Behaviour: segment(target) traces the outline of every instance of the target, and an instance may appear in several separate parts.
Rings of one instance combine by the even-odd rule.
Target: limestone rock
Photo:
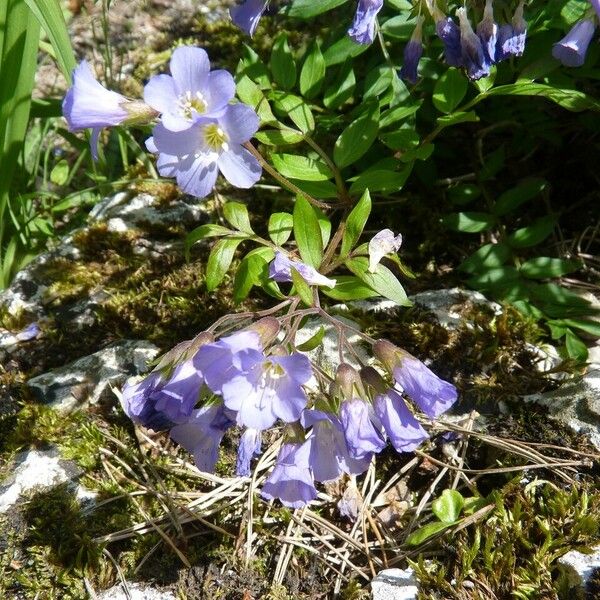
[[[417,600],[418,588],[418,582],[412,568],[403,569],[393,568],[384,570],[377,574],[371,583],[372,595],[372,600]]]
[[[146,372],[148,363],[158,355],[159,349],[148,341],[126,340],[114,344],[95,353],[84,357],[62,367],[35,377],[29,380],[28,384],[40,401],[64,412],[85,404],[95,404],[112,396],[111,386],[120,386],[129,376]]]
[[[567,583],[569,590],[569,598],[585,598],[585,588],[597,569],[600,569],[600,546],[597,546],[591,554],[584,554],[578,551],[572,550],[561,557],[558,561],[559,568],[563,575]]]
[[[117,585],[107,590],[96,595],[97,600],[176,600],[174,593],[168,590],[162,590],[135,583],[127,583],[127,592],[122,585]]]

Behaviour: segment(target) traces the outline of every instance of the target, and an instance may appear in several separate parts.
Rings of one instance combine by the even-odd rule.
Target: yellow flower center
[[[203,95],[199,91],[194,94],[190,91],[188,91],[179,98],[179,106],[181,114],[187,119],[191,121],[193,113],[201,114],[205,112],[207,108],[207,103]]]
[[[206,126],[203,131],[205,144],[213,151],[228,150],[228,138],[225,132],[220,128],[218,124],[214,123]]]

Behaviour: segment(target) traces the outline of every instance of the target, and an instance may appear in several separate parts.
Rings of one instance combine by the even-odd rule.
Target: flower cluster
[[[214,188],[218,171],[235,187],[248,188],[255,184],[261,176],[262,169],[257,159],[242,145],[250,140],[259,127],[259,118],[251,106],[233,102],[235,94],[235,83],[230,73],[224,70],[211,70],[208,56],[203,49],[192,47],[179,47],[173,53],[170,64],[170,75],[153,76],[144,88],[144,102],[129,100],[121,95],[105,88],[95,79],[85,60],[76,68],[73,75],[73,84],[63,101],[63,112],[71,130],[93,128],[92,149],[95,159],[98,135],[103,127],[152,121],[160,118],[146,144],[150,151],[158,154],[157,164],[160,175],[174,177],[182,190],[199,198],[205,198]]]
[[[552,56],[566,66],[571,67],[579,67],[584,64],[588,47],[594,35],[597,24],[600,17],[600,0],[590,0],[592,8],[586,12],[585,16],[575,24],[563,39],[553,45]]]
[[[283,443],[275,466],[263,485],[262,496],[267,499],[279,499],[285,506],[300,507],[317,497],[316,483],[336,480],[343,474],[358,475],[367,469],[374,455],[384,449],[388,439],[398,452],[410,452],[429,437],[407,404],[406,396],[429,418],[434,418],[450,408],[457,398],[455,386],[439,378],[419,360],[387,341],[377,341],[372,349],[380,367],[366,366],[359,372],[343,362],[339,367],[326,395],[314,382],[318,373],[306,355],[279,342],[279,321],[273,317],[265,317],[249,328],[215,340],[211,334],[205,333],[171,352],[145,380],[124,386],[121,402],[124,410],[134,422],[150,429],[168,431],[173,440],[192,454],[199,469],[213,471],[218,459],[219,446],[226,431],[235,425],[242,428],[238,449],[237,475],[250,475],[252,458],[260,454],[263,433],[279,423],[283,424]]]

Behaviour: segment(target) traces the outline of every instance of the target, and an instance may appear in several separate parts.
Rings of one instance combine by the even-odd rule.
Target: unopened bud
[[[214,337],[210,332],[203,331],[191,340],[187,340],[180,343],[160,357],[156,366],[153,371],[163,372],[164,375],[168,376],[173,368],[179,364],[192,358],[201,346],[210,343],[214,341]]]
[[[386,393],[389,387],[386,383],[384,379],[378,371],[374,367],[368,366],[361,369],[360,374],[363,383],[366,387],[370,387],[374,389],[377,394],[381,394]]]
[[[391,373],[402,357],[403,351],[395,345],[386,340],[379,340],[373,344],[373,354]]]
[[[250,325],[247,329],[258,333],[263,347],[266,347],[272,343],[278,336],[280,329],[279,321],[274,317],[265,317]]]
[[[354,388],[359,385],[359,376],[356,370],[350,365],[346,363],[342,363],[338,366],[336,374],[335,382],[345,398],[352,399],[355,395]]]
[[[300,444],[305,441],[305,431],[300,422],[296,421],[296,422],[286,424],[283,431],[283,437],[284,443],[289,443]]]

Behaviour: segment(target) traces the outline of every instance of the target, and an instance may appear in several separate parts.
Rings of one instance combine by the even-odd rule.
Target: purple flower
[[[175,177],[180,188],[191,195],[200,198],[206,197],[214,188],[219,170],[233,186],[246,189],[251,187],[260,179],[262,168],[254,156],[242,146],[257,131],[259,124],[258,116],[252,108],[244,104],[227,105],[220,117],[198,117],[187,129],[180,131],[172,131],[162,124],[158,124],[153,131],[153,135],[146,143],[148,150],[159,153],[157,164],[159,172],[164,177]]]
[[[30,340],[38,337],[40,333],[40,329],[37,323],[33,322],[28,325],[14,336],[17,342],[21,342]]]
[[[324,482],[336,480],[344,473],[351,474],[360,474],[367,469],[371,459],[371,454],[360,459],[355,459],[350,455],[342,425],[338,417],[321,411],[309,409],[304,411],[301,419],[303,426],[308,427],[312,426],[312,430],[305,443],[309,448],[308,462],[316,481]]]
[[[384,394],[379,394],[375,397],[374,404],[374,409],[393,445],[398,452],[410,452],[417,448],[428,436],[409,409],[399,393],[391,388]]]
[[[412,84],[416,84],[418,76],[418,64],[422,55],[423,50],[422,39],[422,25],[425,17],[419,16],[413,33],[410,40],[405,47],[403,57],[403,65],[400,71],[400,77],[408,81]]]
[[[317,497],[317,491],[315,487],[313,475],[308,465],[310,448],[306,443],[302,444],[284,444],[280,450],[277,462],[273,470],[263,485],[261,495],[267,499],[279,499],[283,505],[293,508],[301,508]]]
[[[495,23],[493,13],[493,0],[486,0],[483,18],[477,26],[477,34],[481,41],[486,59],[491,65],[495,60],[497,39],[498,37],[498,25]]]
[[[370,414],[372,410],[368,403],[358,398],[353,399],[342,402],[340,409],[340,418],[350,456],[356,459],[370,458],[373,453],[378,453],[385,447],[386,443],[382,435],[381,428],[376,428],[373,422],[374,415]]]
[[[232,21],[241,29],[251,36],[254,35],[260,19],[268,4],[268,0],[245,0],[240,5],[233,7],[229,10]]]
[[[590,0],[591,3],[599,19],[600,19],[600,0]]]
[[[271,263],[269,269],[269,275],[274,281],[281,282],[292,282],[291,268],[295,269],[309,285],[319,285],[331,288],[336,286],[336,280],[327,278],[312,267],[302,262],[290,260],[283,252],[276,252],[275,257]]]
[[[206,472],[213,472],[218,458],[218,449],[225,431],[234,424],[231,413],[225,409],[222,403],[205,406],[194,411],[187,422],[173,427],[170,432],[171,438],[194,456],[195,463],[199,470]]]
[[[584,63],[587,50],[595,31],[595,23],[591,20],[585,19],[576,23],[563,39],[553,45],[552,56],[564,65],[568,67],[581,67]]]
[[[359,0],[352,26],[348,31],[348,35],[357,43],[362,44],[371,44],[374,40],[375,35],[376,19],[377,15],[383,6],[383,0]]]
[[[179,131],[187,128],[201,117],[217,117],[223,113],[235,95],[235,83],[231,74],[224,70],[210,71],[210,63],[206,52],[200,48],[187,46],[178,48],[173,52],[170,62],[171,75],[162,74],[152,77],[144,88],[144,101],[162,114],[161,119],[163,127],[172,131]]]
[[[369,258],[369,272],[374,273],[378,264],[384,256],[398,251],[402,243],[403,239],[401,233],[394,237],[394,233],[389,229],[384,229],[377,233],[370,241],[368,246]]]
[[[527,24],[523,17],[524,7],[524,0],[521,0],[515,11],[511,24],[502,25],[499,30],[496,48],[496,63],[512,56],[521,56],[525,48],[527,29]]]
[[[467,72],[469,79],[476,80],[489,75],[490,69],[490,63],[486,58],[480,38],[474,32],[468,18],[466,8],[462,7],[457,10],[457,14],[460,23],[462,63]]]
[[[266,429],[273,425],[278,418],[289,423],[298,420],[307,403],[306,395],[302,387],[313,375],[309,359],[304,354],[296,353],[286,356],[265,356],[262,352],[249,351],[241,356],[241,370],[221,386],[220,392],[227,407],[237,412],[237,424],[261,430]]]
[[[446,62],[449,66],[460,67],[462,66],[461,38],[460,29],[451,17],[444,15],[437,5],[435,0],[427,0],[428,7],[436,26],[436,34],[444,44],[444,54]]]
[[[98,82],[94,76],[88,63],[84,60],[73,70],[73,82],[66,94],[62,104],[62,111],[71,131],[76,131],[92,127],[91,149],[94,160],[98,160],[97,145],[98,139],[102,128],[119,125],[124,123],[149,122],[158,115],[153,109],[142,102],[129,100],[120,94],[107,89]]]
[[[203,384],[203,377],[193,366],[190,360],[176,367],[170,378],[166,382],[159,372],[153,372],[140,382],[132,385],[126,384],[122,391],[121,403],[124,411],[134,422],[156,431],[165,430],[175,424],[185,422],[190,416],[199,399],[200,389]]]
[[[238,449],[236,472],[238,476],[250,477],[250,466],[252,458],[256,455],[259,455],[261,451],[261,434],[260,430],[249,428],[244,431],[241,437]]]

